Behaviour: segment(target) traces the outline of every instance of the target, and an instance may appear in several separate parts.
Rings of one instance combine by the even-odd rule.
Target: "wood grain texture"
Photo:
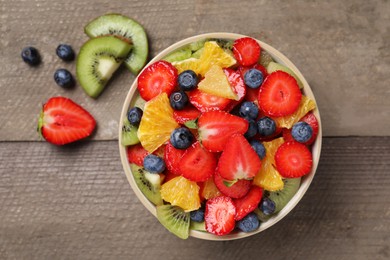
[[[389,112],[390,108],[390,94],[389,90],[390,50],[389,44],[390,32],[389,1],[380,0],[366,1],[281,1],[260,1],[256,0],[242,1],[190,1],[166,0],[122,1],[100,0],[93,1],[45,0],[24,1],[18,0],[0,0],[0,54],[2,58],[0,65],[0,140],[40,140],[35,130],[40,107],[50,96],[61,95],[69,97],[82,105],[96,117],[99,127],[94,140],[109,140],[117,138],[117,128],[122,104],[134,77],[124,69],[120,70],[97,101],[87,97],[79,86],[72,90],[63,90],[54,84],[53,75],[57,68],[64,67],[75,73],[75,63],[64,63],[55,56],[55,49],[59,43],[70,43],[77,51],[87,39],[82,27],[93,18],[108,12],[119,12],[138,20],[145,28],[150,39],[151,57],[178,40],[201,33],[221,31],[239,33],[255,37],[272,45],[292,60],[306,77],[316,96],[322,117],[325,136],[366,135],[388,135],[390,128]],[[38,68],[30,68],[21,61],[20,54],[23,47],[30,45],[37,47],[42,54],[43,62]]]
[[[325,138],[319,167],[311,187],[296,208],[283,220],[266,231],[246,239],[227,242],[212,242],[191,238],[183,241],[170,234],[158,222],[142,205],[135,196],[126,180],[118,155],[117,142],[113,141],[87,142],[61,148],[39,142],[1,142],[0,150],[0,259],[281,259],[389,259],[390,255],[390,174],[390,137],[345,138]]]

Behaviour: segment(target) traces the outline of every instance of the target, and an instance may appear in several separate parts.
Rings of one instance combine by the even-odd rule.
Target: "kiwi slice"
[[[207,232],[205,227],[205,223],[204,221],[202,222],[191,221],[190,224],[190,229],[193,230]]]
[[[161,178],[159,174],[150,173],[143,168],[134,164],[131,164],[130,167],[135,181],[138,187],[148,200],[150,200],[153,204],[158,205],[162,205],[163,201],[160,192],[161,182]]]
[[[92,38],[104,35],[114,35],[128,42],[133,44],[134,47],[126,59],[125,62],[126,67],[134,74],[138,74],[139,72],[144,66],[147,60],[148,54],[148,41],[146,33],[143,27],[139,23],[128,17],[118,14],[107,14],[97,18],[93,20],[85,26],[84,30],[87,35]]]
[[[289,202],[299,189],[301,181],[301,178],[285,178],[287,179],[283,179],[284,185],[283,189],[278,191],[271,192],[270,191],[268,196],[271,200],[275,202],[275,213],[277,213],[285,207],[288,202]]]
[[[189,235],[190,219],[190,213],[185,211],[177,206],[173,206],[169,204],[164,205],[160,205],[156,207],[157,218],[164,227],[177,236],[182,239],[187,239]]]
[[[296,75],[291,69],[285,66],[278,63],[271,61],[273,62],[270,62],[266,68],[267,68],[267,72],[270,74],[273,72],[277,71],[281,71],[285,72],[289,74],[295,78],[300,88],[303,88],[303,85],[299,78]]]
[[[122,137],[121,144],[125,146],[132,145],[136,144],[140,142],[137,135],[138,127],[131,125],[127,118],[124,119],[122,130]]]
[[[132,45],[117,38],[112,36],[103,36],[105,37],[94,38],[87,41],[81,48],[77,58],[76,71],[77,78],[80,84],[88,95],[95,98],[100,94],[111,77],[131,50]]]
[[[190,50],[189,46],[185,46],[185,47],[179,49],[171,53],[163,58],[163,60],[170,62],[181,61],[187,59],[191,57],[192,53],[191,48]]]
[[[262,49],[260,55],[259,64],[266,68],[269,64],[269,63],[274,61],[271,55],[266,51]]]

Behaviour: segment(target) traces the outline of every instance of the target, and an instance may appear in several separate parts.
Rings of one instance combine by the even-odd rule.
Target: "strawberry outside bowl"
[[[315,175],[319,160],[321,151],[322,139],[322,132],[320,115],[317,107],[312,111],[318,121],[318,134],[315,141],[311,147],[313,161],[313,165],[309,174],[305,175],[302,179],[298,190],[292,198],[282,210],[264,222],[262,222],[257,230],[247,233],[241,231],[235,230],[229,234],[222,236],[218,236],[204,231],[192,230],[189,231],[189,236],[207,240],[214,240],[218,241],[231,240],[243,238],[262,232],[275,224],[285,217],[298,203],[302,198],[308,189]],[[140,105],[140,97],[137,88],[137,79],[135,79],[127,94],[121,113],[119,127],[119,150],[122,164],[127,178],[135,194],[149,212],[157,218],[156,210],[156,206],[146,198],[137,185],[133,176],[127,156],[127,152],[126,147],[122,145],[122,130],[127,113],[130,108],[136,105]],[[184,39],[168,47],[153,58],[145,67],[145,68],[154,62],[162,59],[176,50],[191,43],[197,42],[201,40],[212,39],[218,39],[233,40],[244,37],[251,37],[243,35],[230,33],[207,33]],[[272,57],[274,61],[289,68],[300,80],[303,86],[302,93],[315,102],[315,98],[309,85],[301,73],[291,61],[276,49],[269,45],[261,41],[257,40],[261,47],[261,49],[266,51]],[[167,232],[167,235],[174,235]]]

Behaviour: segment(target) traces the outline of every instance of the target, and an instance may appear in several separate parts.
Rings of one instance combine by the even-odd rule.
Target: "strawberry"
[[[211,112],[206,112],[201,115],[198,120],[198,125],[199,137],[201,140],[204,147],[208,150],[212,152],[217,152],[222,151],[226,143],[230,138],[233,134],[243,134],[247,131],[248,127],[248,121],[242,118],[233,115],[223,111],[209,111]]]
[[[235,220],[238,221],[240,220],[253,211],[257,208],[262,198],[263,192],[262,188],[261,188],[257,186],[253,185],[247,194],[242,198],[238,199],[234,199],[233,201],[236,207],[236,211]]]
[[[244,99],[247,101],[254,102],[256,104],[258,104],[258,96],[259,90],[260,88],[255,89],[251,88],[247,88],[246,91],[246,95]]]
[[[254,177],[259,171],[261,167],[261,161],[259,157],[255,151],[246,139],[242,134],[237,134],[232,136],[227,140],[225,148],[222,153],[218,163],[218,171],[223,179],[228,180],[246,179],[250,179]]]
[[[200,182],[208,180],[214,173],[216,168],[217,162],[216,155],[206,150],[201,146],[199,142],[195,142],[192,146],[185,150],[185,152],[180,161],[179,170],[180,174],[184,177],[191,181]]]
[[[178,73],[176,68],[170,63],[165,61],[157,61],[149,66],[141,72],[138,78],[138,83],[137,87],[141,96],[144,100],[148,101],[163,92],[167,93],[168,97],[172,93],[176,86],[177,82]]]
[[[180,149],[176,149],[169,141],[165,148],[164,158],[167,169],[171,172],[175,174],[180,174],[179,169],[180,161],[185,152],[185,150]]]
[[[177,174],[176,174],[168,170],[165,170],[164,174],[165,173],[164,183],[165,183],[171,180],[172,179],[177,177],[181,175]]]
[[[234,91],[238,96],[240,100],[231,100],[231,101],[225,109],[226,111],[230,111],[238,104],[244,99],[246,92],[246,87],[244,81],[239,72],[236,71],[232,69],[224,69],[224,72],[228,79],[228,80]]]
[[[197,89],[193,90],[188,93],[189,99],[191,104],[195,106],[199,111],[204,112],[218,110],[225,110],[225,109],[229,104],[233,100],[221,97],[220,97],[210,94],[203,92]]]
[[[292,76],[285,72],[281,71],[275,71],[268,76],[265,80],[260,88],[259,93],[258,100],[260,108],[267,116],[271,116],[278,117],[285,116],[289,115],[293,113],[297,110],[299,106],[301,101],[302,95],[296,80]]]
[[[137,145],[128,146],[127,149],[127,156],[129,163],[133,163],[139,166],[143,166],[143,161],[145,157],[150,153],[144,149],[141,144],[135,144]]]
[[[192,106],[187,106],[182,110],[174,110],[173,116],[177,123],[178,122],[179,124],[183,124],[188,121],[193,120],[199,117],[200,113],[200,111],[194,107]]]
[[[309,112],[303,117],[299,120],[307,123],[312,127],[313,131],[312,137],[306,142],[302,144],[308,145],[311,145],[315,140],[318,134],[319,126],[318,122],[315,116],[312,112]],[[294,140],[291,134],[291,129],[283,128],[283,137],[285,140],[286,141],[294,141]]]
[[[95,128],[96,122],[92,115],[79,105],[70,99],[63,97],[52,97],[44,104],[40,116],[38,126],[38,130],[42,137],[52,144],[61,145],[67,144],[84,138],[90,136]]]
[[[233,48],[233,52],[234,56],[240,65],[245,66],[250,66],[256,64],[259,59],[261,50],[261,48],[257,41],[252,38],[248,37],[244,37],[234,41]]]
[[[282,144],[277,150],[275,154],[275,165],[277,170],[283,178],[296,178],[301,177],[309,173],[311,170],[313,162],[312,161],[312,155],[309,149],[303,144],[299,143],[295,141],[290,141]]]
[[[211,233],[217,235],[225,235],[230,233],[235,227],[236,222],[235,221],[236,209],[232,199],[226,196],[220,196],[207,200],[206,204],[205,213],[205,222],[206,230]]]
[[[214,175],[214,182],[219,191],[223,194],[232,198],[240,198],[246,195],[249,190],[251,186],[251,181],[242,179],[237,181],[231,185],[227,186],[229,183],[222,178],[218,172],[217,171]]]

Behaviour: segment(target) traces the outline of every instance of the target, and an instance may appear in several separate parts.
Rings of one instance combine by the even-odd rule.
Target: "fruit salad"
[[[317,137],[319,129],[318,119],[313,112],[316,108],[315,101],[304,94],[302,83],[290,68],[276,62],[253,38],[243,37],[235,40],[217,39],[202,40],[184,46],[146,67],[137,78],[137,94],[124,119],[120,142],[126,147],[127,157],[135,183],[146,198],[155,205],[157,218],[170,232],[183,239],[188,238],[191,229],[219,236],[243,232],[256,232],[262,224],[280,212],[297,192],[301,183],[301,179],[312,171],[313,165],[312,146]]]

